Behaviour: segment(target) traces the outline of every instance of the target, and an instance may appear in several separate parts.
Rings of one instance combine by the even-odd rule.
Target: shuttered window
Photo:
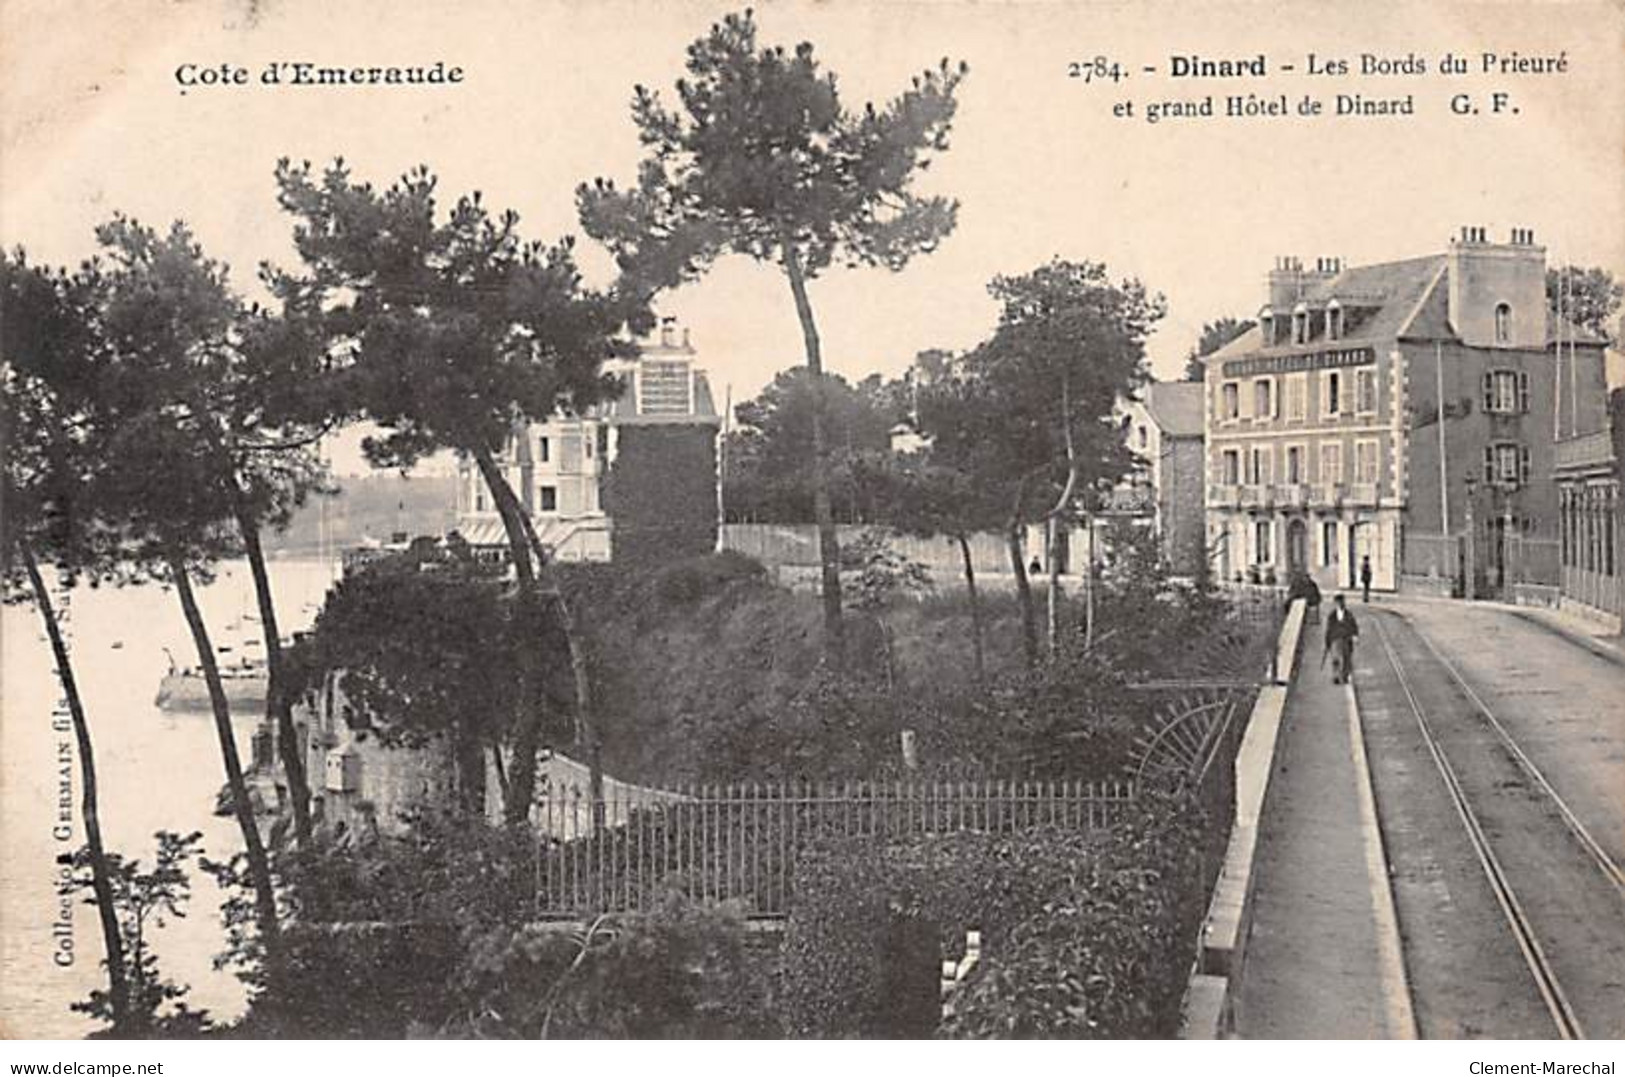
[[[1530,409],[1530,379],[1526,372],[1506,370],[1485,371],[1482,381],[1483,408],[1487,412],[1498,414],[1527,414]]]

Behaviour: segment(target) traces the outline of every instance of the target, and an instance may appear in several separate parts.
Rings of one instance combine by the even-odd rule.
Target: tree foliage
[[[110,1034],[134,1037],[176,1037],[201,1034],[210,1024],[207,1011],[193,1009],[185,1000],[190,988],[176,984],[162,973],[151,934],[173,920],[185,918],[191,894],[187,864],[199,851],[201,832],[184,835],[162,830],[155,835],[157,846],[151,869],[144,869],[141,862],[108,852],[107,858],[112,887],[112,903],[120,927],[126,978],[130,988],[129,1012],[121,1022],[107,991],[94,990],[88,999],[72,1004],[72,1009],[108,1023]],[[89,852],[82,849],[75,858],[74,888],[83,892],[94,892],[95,884]],[[99,899],[87,896],[87,904],[96,904]]]
[[[384,435],[368,438],[363,447],[374,464],[405,467],[435,449],[455,449],[474,459],[501,516],[522,602],[538,607],[519,617],[522,625],[540,624],[544,608],[551,613],[576,675],[577,730],[592,760],[597,757],[584,659],[575,641],[572,613],[549,582],[549,564],[526,507],[531,491],[515,492],[497,460],[522,423],[543,421],[559,412],[578,414],[619,392],[619,382],[602,371],[603,360],[632,353],[621,328],[647,329],[651,316],[636,296],[585,288],[568,238],[550,246],[521,238],[517,213],[488,211],[479,192],[459,198],[440,220],[436,177],[420,165],[384,191],[353,178],[341,159],[317,176],[309,165],[282,160],[276,172],[280,204],[295,219],[294,238],[304,272],[270,274],[279,294],[297,309],[318,311],[330,353],[346,357],[334,384],[353,411],[384,427]],[[534,787],[538,689],[545,661],[541,651],[523,648],[514,705],[515,761],[508,819],[516,825],[525,820]]]
[[[1625,296],[1625,287],[1608,270],[1598,267],[1569,266],[1548,268],[1545,283],[1548,304],[1565,315],[1567,320],[1596,335],[1612,339],[1616,328],[1612,322]]]
[[[1241,319],[1226,315],[1212,322],[1204,323],[1199,337],[1187,356],[1184,377],[1184,381],[1201,382],[1205,377],[1205,364],[1200,360],[1225,346],[1253,327],[1255,323],[1249,319]]]
[[[500,453],[517,420],[541,421],[561,411],[581,412],[618,392],[619,384],[601,370],[602,361],[628,350],[617,334],[633,311],[612,294],[585,289],[568,238],[552,245],[522,239],[517,212],[488,210],[479,191],[459,198],[442,219],[437,179],[422,165],[385,190],[355,179],[341,159],[320,173],[284,158],[275,170],[280,204],[294,219],[294,239],[304,270],[269,274],[281,297],[300,308],[321,310],[321,325],[330,351],[343,359],[336,386],[352,410],[386,429],[365,444],[374,465],[405,468],[438,449]]]
[[[76,275],[30,267],[20,250],[13,256],[0,251],[0,421],[0,598],[7,602],[32,599],[43,621],[76,740],[80,782],[80,810],[86,836],[85,859],[101,929],[109,987],[101,1002],[113,1027],[122,1032],[132,1020],[131,991],[122,932],[115,913],[113,871],[103,844],[94,746],[70,648],[41,567],[42,557],[55,569],[57,585],[69,588],[85,577],[93,586],[119,574],[107,525],[86,491],[99,463],[86,427],[87,396],[94,380],[86,376],[100,352],[95,326],[95,274],[87,268]]]
[[[306,691],[320,691],[334,674],[341,677],[343,694],[353,712],[352,724],[372,729],[386,744],[420,746],[442,736],[469,742],[480,749],[505,743],[510,732],[520,648],[536,645],[516,622],[518,606],[497,572],[466,557],[432,551],[408,551],[352,570],[329,591],[310,634],[296,647],[297,686]]]
[[[781,371],[755,398],[738,405],[734,411],[741,426],[727,436],[723,498],[728,519],[737,522],[806,523],[813,519],[812,429],[815,389],[805,368]],[[890,491],[884,473],[890,453],[890,430],[902,418],[900,384],[872,375],[854,386],[838,375],[825,375],[823,393],[824,422],[829,446],[831,504],[836,517],[846,523],[875,522],[886,515]]]
[[[913,79],[910,88],[886,104],[851,111],[841,103],[834,74],[821,71],[810,42],[786,48],[759,45],[754,14],[730,14],[688,48],[687,76],[677,82],[675,108],[643,85],[635,88],[631,112],[646,152],[635,185],[624,190],[605,178],[577,188],[578,205],[584,229],[612,250],[631,291],[644,296],[697,277],[721,253],[732,252],[782,266],[795,303],[813,392],[809,459],[813,516],[818,529],[826,663],[838,668],[844,660],[838,541],[831,505],[830,441],[825,413],[822,350],[807,283],[836,261],[901,270],[914,256],[934,250],[954,227],[957,204],[946,197],[920,195],[913,186],[935,155],[946,150],[964,66],[943,62]]]
[[[920,401],[921,424],[931,441],[929,461],[972,477],[977,488],[1003,498],[1012,565],[1023,610],[1023,637],[1030,662],[1038,658],[1036,618],[1021,541],[1027,523],[1052,518],[1058,527],[1071,523],[1075,503],[1085,504],[1128,471],[1134,462],[1113,419],[1113,408],[1147,378],[1144,342],[1165,311],[1165,301],[1133,277],[1113,283],[1103,263],[1054,260],[1022,276],[995,278],[988,288],[1002,308],[994,335],[962,359],[952,376],[935,381]]]
[[[634,187],[623,190],[604,178],[577,189],[583,227],[614,250],[623,269],[652,290],[693,278],[725,250],[773,263],[793,250],[804,274],[811,278],[836,260],[900,269],[915,255],[933,250],[953,228],[957,204],[948,198],[916,194],[913,182],[947,146],[964,67],[944,62],[914,79],[909,89],[884,105],[851,110],[841,103],[834,74],[822,71],[809,42],[791,49],[759,45],[754,14],[730,14],[688,48],[687,76],[676,83],[677,108],[669,107],[657,91],[637,86],[631,112],[647,154]]]

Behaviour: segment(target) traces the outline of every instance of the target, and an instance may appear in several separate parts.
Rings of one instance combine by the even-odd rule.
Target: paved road
[[[1503,608],[1386,598],[1354,607],[1363,627],[1352,698],[1317,668],[1319,633],[1306,638],[1306,661],[1289,699],[1261,825],[1252,930],[1238,995],[1237,1032],[1250,1037],[1341,1037],[1528,1038],[1625,1036],[1625,845],[1625,668]]]
[[[1401,928],[1408,976],[1421,1033],[1433,1037],[1625,1036],[1625,884],[1606,862],[1625,863],[1625,669],[1505,610],[1421,602],[1385,602],[1365,613],[1357,689]]]
[[[1590,652],[1552,630],[1502,610],[1451,603],[1418,601],[1384,604],[1412,621],[1483,697],[1527,753],[1617,862],[1625,862],[1625,667]]]

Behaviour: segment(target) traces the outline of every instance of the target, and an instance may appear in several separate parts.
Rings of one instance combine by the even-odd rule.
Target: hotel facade
[[[1468,227],[1439,254],[1357,268],[1323,257],[1309,269],[1297,258],[1278,259],[1256,327],[1205,359],[1208,555],[1220,581],[1284,581],[1301,569],[1326,589],[1355,588],[1368,561],[1375,590],[1415,589],[1447,594],[1471,592],[1511,596],[1521,588],[1556,588],[1560,574],[1560,519],[1552,466],[1556,439],[1604,427],[1605,395],[1601,340],[1557,319],[1547,309],[1545,252],[1528,229],[1513,229],[1506,243],[1491,242],[1484,228]]]

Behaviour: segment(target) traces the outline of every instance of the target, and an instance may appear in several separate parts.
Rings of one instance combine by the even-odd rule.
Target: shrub
[[[778,996],[787,1033],[815,1037],[876,1036],[892,1033],[910,1003],[895,996],[884,940],[906,932],[910,921],[935,933],[939,955],[958,955],[968,930],[982,932],[983,964],[961,991],[954,1018],[940,1031],[951,1036],[1167,1036],[1173,1033],[1206,899],[1199,852],[1204,820],[1188,806],[1157,805],[1106,831],[1042,828],[1004,835],[964,832],[884,846],[855,840],[803,851],[796,872],[797,901],[785,932]]]
[[[735,909],[703,907],[670,895],[650,911],[599,920],[573,933],[538,924],[493,927],[475,937],[452,985],[468,1017],[441,1031],[456,1036],[539,1038],[758,1038],[778,1033],[768,1015],[766,962],[752,949],[745,924]]]
[[[715,428],[698,422],[669,426],[621,426],[618,433],[618,448],[603,485],[603,508],[616,520],[611,535],[614,561],[621,564],[660,565],[714,550],[717,537]]]
[[[688,559],[666,567],[653,575],[652,590],[661,605],[668,608],[692,604],[706,598],[716,596],[742,580],[757,583],[766,581],[766,570],[757,560],[736,552],[724,552]]]
[[[284,927],[276,959],[277,974],[255,995],[250,1010],[233,1032],[238,1036],[319,1039],[403,1037],[418,1025],[436,1026],[455,1013],[445,987],[461,949],[456,928],[445,924],[378,922],[334,923],[291,923]]]
[[[1110,831],[1088,854],[1075,860],[1061,887],[1045,894],[1043,905],[1019,922],[996,947],[985,951],[982,964],[963,988],[942,1034],[957,1038],[1019,1037],[1062,1038],[1169,1038],[1177,1033],[1183,992],[1193,961],[1207,895],[1201,853],[1204,828],[1201,817],[1172,813],[1165,807],[1149,809]]]
[[[204,865],[228,894],[223,910],[228,946],[216,964],[233,967],[250,989],[250,1007],[238,1033],[302,1038],[402,1036],[414,1021],[436,1026],[456,1012],[445,990],[467,936],[503,923],[523,923],[533,902],[535,840],[526,834],[486,826],[478,816],[447,815],[419,817],[407,834],[356,841],[328,837],[307,849],[278,849],[274,860],[284,927],[278,950],[268,956],[260,945],[243,857]]]
[[[187,864],[198,853],[201,833],[181,835],[167,830],[155,833],[157,846],[151,870],[144,869],[141,862],[108,850],[105,857],[114,909],[122,942],[123,971],[128,991],[128,1006],[122,1025],[115,1023],[116,1014],[109,989],[94,989],[87,999],[70,1004],[70,1009],[107,1023],[106,1034],[124,1037],[185,1037],[202,1035],[211,1027],[208,1012],[191,1008],[186,1000],[190,987],[177,984],[163,974],[148,935],[171,920],[184,918],[191,894]],[[77,851],[67,890],[86,893],[86,904],[95,904],[91,862],[88,847]]]

